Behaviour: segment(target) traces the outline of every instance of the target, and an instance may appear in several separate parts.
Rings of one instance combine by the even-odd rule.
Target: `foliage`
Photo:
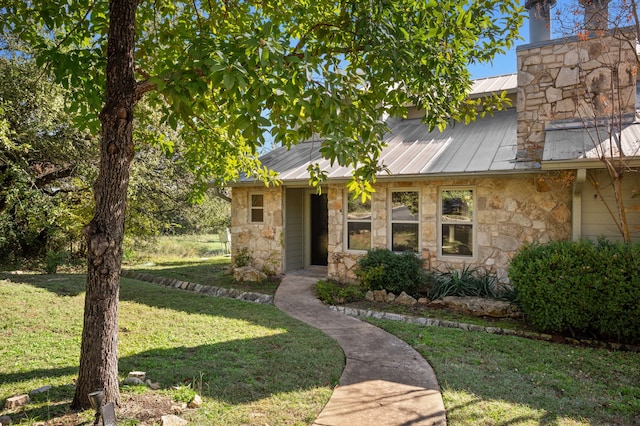
[[[72,116],[64,111],[65,98],[69,94],[40,71],[31,60],[0,58],[0,163],[0,256],[6,261],[12,262],[24,257],[44,257],[48,250],[56,251],[70,247],[79,239],[82,226],[88,221],[91,203],[87,195],[90,189],[90,183],[95,175],[95,161],[97,152],[90,139],[73,127]]]
[[[478,268],[468,265],[464,265],[462,269],[458,270],[451,266],[447,266],[446,271],[431,271],[429,275],[430,285],[430,298],[435,299],[441,299],[447,296],[470,296],[487,298],[506,299],[513,299],[510,295],[511,291],[500,286],[495,273],[489,272],[482,268]]]
[[[406,252],[397,254],[387,249],[380,248],[376,248],[368,251],[366,255],[362,257],[358,260],[358,267],[355,272],[364,290],[385,290],[399,295],[403,291],[410,295],[417,295],[419,289],[423,287],[425,283],[426,277],[423,267],[424,260],[412,252]]]
[[[247,247],[242,247],[241,249],[237,250],[233,258],[233,268],[239,268],[252,265],[254,260],[252,255],[250,251],[249,251]]]
[[[357,301],[363,299],[363,290],[357,285],[349,284],[345,284],[330,280],[320,280],[315,285],[317,296],[323,303],[331,305],[343,304]]]
[[[197,393],[190,385],[182,385],[176,387],[173,392],[173,399],[177,402],[181,402],[187,404],[191,403],[194,399]]]
[[[46,273],[50,274],[54,274],[57,272],[57,268],[66,261],[69,257],[69,253],[64,251],[55,251],[51,250],[47,252],[45,259],[45,269]]]
[[[450,120],[467,121],[474,119],[479,101],[465,99],[470,86],[468,63],[486,62],[513,45],[522,21],[522,9],[516,0],[499,1],[427,2],[420,0],[399,0],[388,2],[349,1],[338,7],[330,1],[269,3],[253,2],[179,2],[162,0],[149,7],[138,6],[135,65],[139,95],[146,94],[149,107],[160,115],[138,115],[140,127],[162,122],[177,131],[187,143],[183,158],[192,169],[202,190],[213,176],[224,181],[237,179],[243,171],[268,181],[275,177],[261,166],[256,155],[270,133],[275,144],[289,146],[318,133],[322,138],[322,156],[345,166],[357,166],[353,189],[365,189],[377,171],[382,135],[386,128],[382,116],[404,114],[407,103],[426,109],[425,123],[442,129]],[[83,0],[50,0],[41,2],[9,2],[0,21],[0,32],[24,42],[40,65],[47,65],[58,81],[73,92],[68,99],[69,108],[78,111],[78,123],[97,134],[97,112],[102,108],[109,20],[108,3]],[[486,100],[487,109],[501,108],[503,97]],[[324,173],[312,165],[314,179],[322,179]]]
[[[555,332],[591,333],[602,338],[609,338],[628,343],[640,343],[640,269],[640,243],[615,243],[600,239],[596,245],[588,240],[555,242],[545,245],[531,245],[523,247],[512,260],[509,272],[509,276],[518,293],[519,301],[529,321],[538,329]]]

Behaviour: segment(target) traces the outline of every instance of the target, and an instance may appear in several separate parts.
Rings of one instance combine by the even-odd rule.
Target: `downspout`
[[[585,182],[586,182],[586,169],[577,169],[576,177],[574,181],[572,199],[572,240],[575,241],[579,240],[582,236],[581,232],[582,216],[582,194]]]

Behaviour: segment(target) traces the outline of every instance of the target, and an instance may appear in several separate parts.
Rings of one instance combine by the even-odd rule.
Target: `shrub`
[[[540,330],[564,333],[585,333],[626,343],[640,343],[640,257],[640,244],[616,243],[602,239],[596,244],[586,240],[575,242],[556,242],[546,245],[531,245],[523,247],[512,260],[509,273],[510,278],[518,293],[519,302],[530,322]]]
[[[416,296],[419,289],[425,285],[426,279],[426,274],[422,267],[424,261],[413,252],[405,252],[400,254],[394,253],[387,249],[378,249],[369,250],[366,255],[359,259],[358,263],[358,267],[355,272],[361,284],[363,290],[384,290],[398,294],[404,291],[408,294]]]
[[[320,280],[315,286],[318,298],[325,304],[333,305],[347,303],[357,301],[363,299],[363,293],[359,286],[350,284],[344,284],[333,281]]]
[[[498,289],[496,275],[477,268],[466,265],[461,270],[457,270],[452,267],[448,266],[446,271],[434,271],[430,274],[431,290],[429,294],[431,299],[441,299],[447,296],[471,296],[489,298],[500,298],[501,293]]]

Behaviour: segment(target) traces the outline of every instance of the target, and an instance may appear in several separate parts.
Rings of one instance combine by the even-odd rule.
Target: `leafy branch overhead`
[[[160,115],[160,120],[178,131],[188,144],[184,155],[202,184],[210,179],[233,180],[245,172],[267,182],[276,177],[256,159],[269,134],[278,145],[290,146],[315,135],[322,139],[322,156],[343,166],[357,166],[353,181],[362,189],[380,170],[377,162],[387,115],[402,115],[407,104],[414,104],[426,111],[425,122],[431,127],[442,128],[452,120],[469,121],[478,113],[478,104],[465,99],[471,84],[467,64],[490,60],[494,55],[512,46],[522,19],[518,0],[448,1],[405,0],[401,1],[221,1],[181,2],[160,0],[140,3],[137,12],[135,62],[137,99],[143,96]],[[69,98],[69,108],[78,113],[80,123],[97,134],[99,126],[98,116],[104,97],[109,2],[97,0],[50,0],[38,2],[15,0],[4,6],[0,24],[4,36],[11,34],[27,44],[40,65],[47,67],[74,95]],[[155,117],[137,116],[142,126]],[[494,99],[490,107],[500,106],[501,99]],[[320,181],[323,174],[319,171],[313,175]]]

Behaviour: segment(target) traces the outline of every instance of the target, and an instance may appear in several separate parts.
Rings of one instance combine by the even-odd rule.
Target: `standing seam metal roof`
[[[430,132],[427,126],[418,119],[410,119],[393,122],[384,138],[386,145],[380,156],[380,164],[386,166],[391,175],[380,175],[379,177],[425,176],[443,174],[459,174],[521,171],[532,169],[530,165],[516,162],[517,140],[517,115],[515,109],[508,109],[477,120],[466,125],[461,123],[449,126],[442,132],[435,130]],[[327,160],[322,158],[319,151],[322,141],[315,140],[300,143],[288,149],[281,147],[261,157],[263,165],[277,172],[283,181],[305,181],[309,179],[307,168],[310,164],[319,163],[321,169],[325,171],[330,179],[348,179],[351,175],[351,169],[332,164]]]

